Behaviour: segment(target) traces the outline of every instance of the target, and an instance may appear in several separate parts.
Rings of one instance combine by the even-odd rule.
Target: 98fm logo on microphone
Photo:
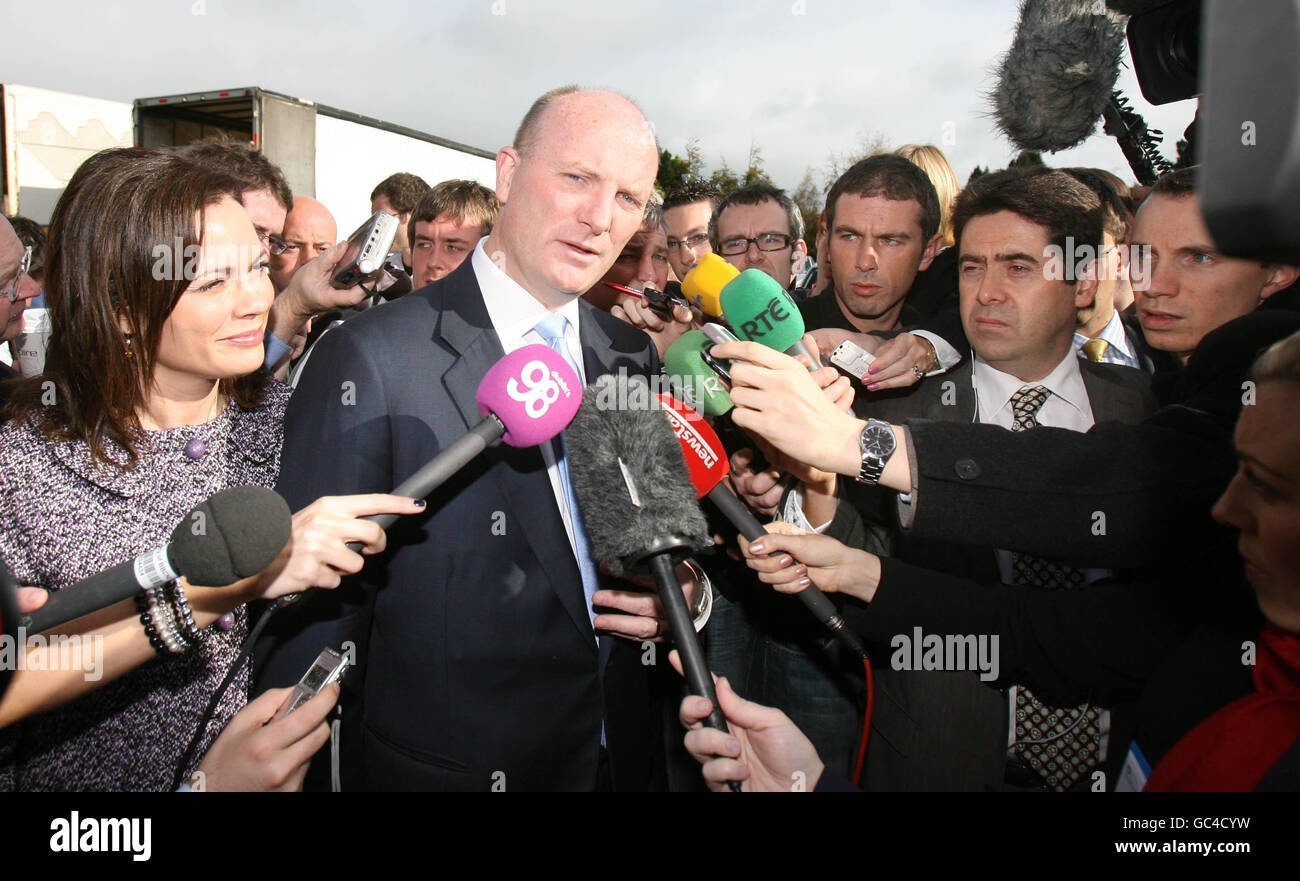
[[[507,384],[507,393],[514,400],[523,404],[525,411],[530,418],[541,419],[562,394],[568,398],[573,392],[559,371],[549,370],[546,364],[540,360],[533,360],[525,364],[519,377],[512,377]]]

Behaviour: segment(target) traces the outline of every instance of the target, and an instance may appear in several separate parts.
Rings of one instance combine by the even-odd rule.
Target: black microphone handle
[[[710,700],[713,709],[704,724],[723,732],[730,732],[727,723],[719,704],[713,682],[679,582],[676,576],[670,553],[661,553],[653,556],[648,561],[673,634],[673,640],[681,655],[685,677],[692,692]],[[741,783],[732,780],[729,785],[733,792],[741,791]]]
[[[389,493],[414,498],[426,498],[484,450],[503,436],[505,429],[504,423],[493,413],[438,454]],[[269,614],[299,602],[302,597],[321,593],[317,589],[279,597],[268,609]],[[386,531],[402,516],[390,513],[370,515],[360,518],[377,523]],[[359,554],[365,546],[361,541],[350,541],[346,546]]]
[[[490,414],[483,421],[439,453],[416,472],[392,490],[391,494],[419,499],[427,497],[482,452],[502,437],[505,432],[505,426],[495,414]],[[377,523],[386,530],[396,522],[401,515],[389,513],[372,515],[362,518]],[[359,552],[364,545],[356,541],[347,543],[350,550]]]
[[[136,577],[134,559],[60,590],[52,592],[43,606],[31,613],[19,616],[19,626],[31,633],[38,633],[63,624],[87,614],[106,608],[122,600],[130,598],[143,589]]]
[[[858,658],[868,657],[865,646],[854,631],[849,628],[830,599],[814,583],[796,595],[805,606],[830,632],[838,640]],[[720,483],[706,495],[746,539],[752,542],[767,536],[767,532],[744,504]]]

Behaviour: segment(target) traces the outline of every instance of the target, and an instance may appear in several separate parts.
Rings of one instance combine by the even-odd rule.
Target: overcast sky
[[[877,133],[891,146],[912,142],[942,145],[963,183],[974,165],[1002,167],[1017,151],[995,133],[984,94],[993,87],[992,67],[1011,42],[1017,11],[1016,0],[655,0],[498,0],[348,3],[331,0],[156,0],[80,2],[0,0],[8,39],[0,63],[0,80],[122,101],[162,94],[256,85],[401,124],[493,151],[509,141],[520,117],[538,93],[569,82],[614,88],[637,98],[654,124],[663,146],[679,154],[696,137],[707,163],[744,167],[751,142],[761,148],[767,169],[778,184],[792,189],[810,166],[820,178],[830,153],[851,153]],[[1167,157],[1194,113],[1193,100],[1155,108],[1144,101],[1130,70],[1124,69],[1119,85],[1152,127],[1164,130]],[[1097,165],[1134,180],[1115,141],[1099,133],[1080,147],[1048,158],[1049,165]]]

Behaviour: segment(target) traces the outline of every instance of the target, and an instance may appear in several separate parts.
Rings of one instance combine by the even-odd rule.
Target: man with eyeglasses
[[[708,230],[712,249],[740,271],[756,267],[771,276],[787,291],[794,282],[796,265],[802,266],[807,256],[807,247],[803,238],[804,221],[798,208],[784,191],[770,184],[759,182],[742,187],[725,197],[714,211]]]
[[[0,291],[4,292],[1,302],[7,304],[8,310],[6,322],[0,334],[0,343],[12,340],[22,332],[22,315],[29,301],[40,292],[40,287],[28,273],[32,257],[32,247],[24,247],[7,218],[0,218]],[[8,400],[9,384],[3,381],[20,376],[13,368],[0,363],[0,407]]]
[[[668,230],[667,236],[668,258],[675,277],[680,281],[702,256],[713,252],[709,239],[709,226],[713,213],[721,198],[721,193],[713,184],[698,178],[690,178],[666,195],[663,208]]]

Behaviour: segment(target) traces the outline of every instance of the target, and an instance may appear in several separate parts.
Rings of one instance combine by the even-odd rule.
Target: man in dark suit
[[[428,514],[393,527],[387,551],[339,589],[276,616],[258,649],[257,688],[294,682],[324,645],[354,649],[357,665],[344,681],[341,773],[343,789],[510,790],[644,789],[650,786],[659,720],[652,713],[642,646],[607,634],[648,641],[665,632],[657,600],[598,577],[568,480],[563,444],[524,449],[490,448],[429,498]],[[474,393],[487,370],[505,354],[529,343],[546,342],[566,357],[588,382],[605,373],[651,374],[659,367],[654,348],[643,333],[590,307],[578,297],[607,270],[641,222],[658,165],[653,134],[638,108],[622,96],[567,88],[540,97],[497,160],[500,215],[491,235],[457,271],[441,281],[360,316],[323,338],[288,408],[280,490],[292,504],[327,493],[379,492],[399,483],[480,420]]]
[[[1096,275],[1053,277],[1043,257],[1055,242],[1076,242],[1095,253],[1102,236],[1101,203],[1087,187],[1060,171],[992,175],[962,195],[955,212],[961,287],[961,316],[974,353],[953,371],[925,380],[907,394],[865,395],[862,408],[877,419],[893,422],[915,419],[998,424],[1016,431],[1042,424],[1085,431],[1098,421],[1138,421],[1154,410],[1147,377],[1138,370],[1084,362],[1073,356],[1072,340],[1077,304],[1092,301],[1099,281]],[[877,732],[868,755],[867,784],[872,789],[998,789],[1003,786],[1008,741],[1008,693],[989,688],[974,671],[896,669],[881,664],[873,726]],[[852,484],[847,485],[848,505],[863,512],[877,534],[860,544],[922,567],[915,576],[924,580],[929,569],[965,576],[983,582],[1024,583],[1011,552],[939,542],[913,542],[893,531],[886,490]],[[826,535],[853,541],[842,527],[850,521],[840,515],[826,528]],[[1027,392],[1042,393],[1032,415],[1022,414],[1019,400]],[[1068,574],[1056,568],[1043,586],[1061,587]],[[1075,768],[1066,780],[1058,777],[1053,785],[1066,789],[1083,773]],[[829,513],[820,499],[812,523],[823,522]],[[1101,572],[1080,573],[1080,582],[1099,580]],[[1101,748],[1093,742],[1089,764],[1099,761]],[[887,648],[898,636],[893,633],[883,641]],[[894,660],[886,649],[875,658]],[[1028,776],[1025,786],[1044,782]],[[900,633],[914,639],[910,626]],[[1100,716],[1093,706],[1083,712]]]
[[[919,274],[931,265],[943,240],[939,232],[941,209],[935,188],[922,169],[900,156],[880,155],[861,160],[841,174],[828,191],[825,216],[829,239],[822,253],[824,269],[833,283],[821,294],[798,303],[805,328],[830,347],[847,338],[878,351],[882,336],[896,337],[903,326],[915,327],[928,317],[912,304],[912,291]],[[812,739],[827,762],[846,773],[854,761],[862,673],[859,659],[843,657],[838,644],[828,639],[819,624],[800,611],[798,600],[775,594],[761,585],[739,587],[742,602],[735,608],[724,599],[716,604],[709,639],[711,665],[760,702],[781,705]],[[779,500],[788,477],[778,469],[757,474],[748,468],[749,453],[739,450],[732,458],[732,480],[744,498],[764,514]],[[956,300],[956,273],[949,263],[952,302],[943,306],[950,329],[942,335],[921,330],[914,335],[925,350],[925,368],[941,371],[958,363],[964,356],[944,339],[955,338],[965,347]]]
[[[912,591],[905,606],[925,609],[928,627],[947,627],[952,620],[973,621],[973,632],[1021,635],[1004,645],[1003,666],[1085,689],[1098,680],[1136,688],[1186,636],[1241,567],[1230,532],[1213,524],[1208,512],[1236,467],[1229,434],[1241,407],[1252,399],[1246,369],[1262,348],[1300,328],[1300,314],[1256,307],[1295,281],[1297,268],[1227,258],[1215,249],[1202,220],[1190,170],[1163,178],[1138,213],[1134,240],[1150,249],[1150,286],[1138,291],[1138,309],[1149,341],[1185,364],[1161,400],[1167,405],[1140,425],[1102,424],[1086,435],[1045,427],[1012,435],[993,426],[918,421],[886,429],[897,443],[879,474],[879,484],[902,494],[894,505],[911,541],[927,539],[1017,550],[1108,567],[1157,566],[1145,582],[1044,595],[1007,591],[978,596],[938,580]],[[828,425],[849,420],[805,406],[816,399],[798,392],[798,367],[781,362],[778,371],[791,382],[786,394],[775,381],[779,358],[731,347],[715,350],[721,358],[757,356],[768,363],[733,371],[733,380],[749,388],[735,421],[819,467],[850,476],[866,464],[862,423]],[[848,610],[860,630],[889,617],[890,605],[874,597],[870,609]]]
[[[1217,252],[1204,225],[1194,187],[1194,168],[1162,177],[1137,213],[1134,240],[1149,247],[1154,266],[1147,289],[1137,291],[1139,312],[1148,341],[1184,365],[1167,384],[1154,386],[1161,409],[1138,426],[1106,423],[1085,435],[1048,428],[1011,435],[992,426],[921,422],[889,428],[896,443],[876,482],[900,493],[899,522],[914,535],[995,547],[1011,538],[1025,551],[1055,556],[1069,555],[1079,524],[1091,524],[1097,511],[1105,512],[1107,529],[1096,531],[1088,552],[1106,566],[1140,565],[1167,553],[1176,556],[1218,535],[1207,513],[1236,468],[1228,438],[1242,405],[1250,400],[1247,369],[1258,352],[1300,328],[1300,314],[1290,308],[1269,308],[1269,300],[1300,278],[1300,268],[1231,258]],[[807,394],[797,363],[740,343],[713,349],[716,357],[744,359],[736,384],[750,389],[737,404],[736,422],[812,466],[852,477],[860,471],[862,421],[832,411]]]

